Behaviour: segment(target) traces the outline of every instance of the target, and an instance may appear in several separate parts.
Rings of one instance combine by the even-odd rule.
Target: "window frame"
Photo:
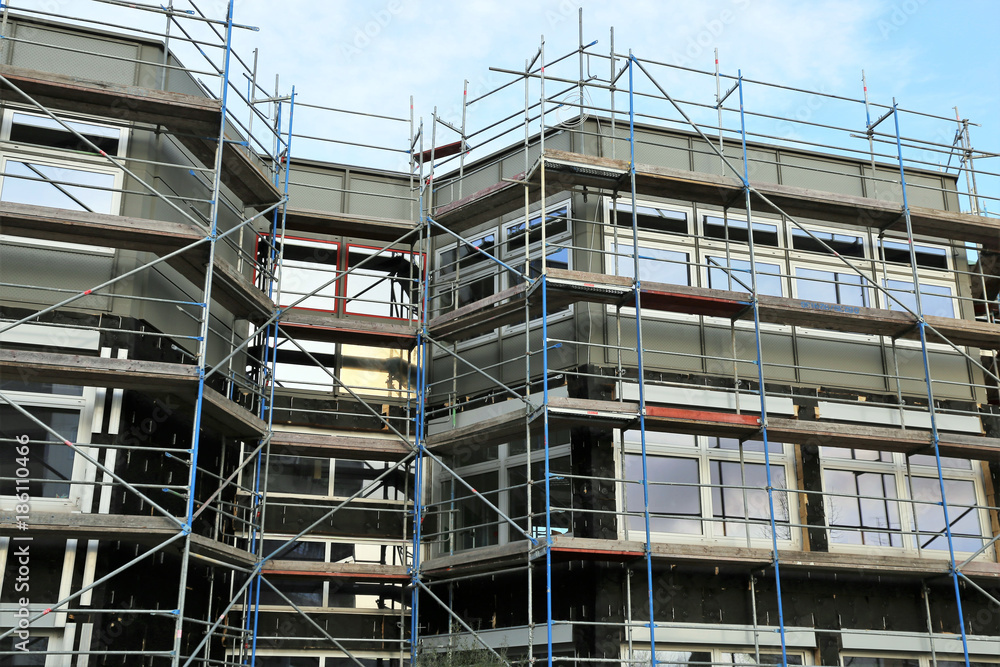
[[[929,532],[913,534],[916,530],[915,515],[916,507],[911,497],[909,477],[938,480],[937,466],[910,463],[908,468],[905,454],[897,452],[880,452],[890,457],[892,461],[862,460],[845,457],[832,457],[821,448],[819,454],[821,477],[823,484],[823,504],[826,521],[823,527],[827,534],[829,551],[846,553],[871,552],[900,555],[911,557],[949,558],[948,549],[919,548],[918,543],[930,536]],[[832,495],[843,492],[827,489],[826,476],[827,470],[888,474],[894,478],[900,526],[900,532],[891,531],[901,540],[901,546],[862,544],[851,544],[835,541],[832,534],[838,529],[830,525]],[[972,482],[974,491],[981,536],[984,543],[991,538],[989,512],[981,507],[988,505],[981,463],[974,459],[966,459],[971,463],[967,470],[942,466],[943,479]],[[976,560],[993,558],[995,547],[990,545]],[[955,550],[956,555],[970,556],[975,552]],[[848,530],[852,533],[864,533],[864,530]],[[849,453],[850,448],[835,448]]]
[[[400,322],[417,322],[421,308],[426,306],[423,302],[424,297],[420,285],[420,275],[427,270],[427,258],[425,253],[417,251],[389,249],[385,250],[381,247],[368,245],[363,243],[344,241],[341,269],[344,273],[343,278],[343,314],[354,317],[383,319]],[[387,304],[396,305],[405,310],[410,310],[410,317],[399,317],[351,311],[350,306],[356,299],[350,295],[350,281],[353,276],[362,278],[363,274],[353,273],[350,264],[350,257],[352,248],[359,248],[375,251],[369,255],[384,254],[394,254],[409,255],[416,260],[418,267],[418,273],[414,279],[416,283],[416,298],[409,302],[386,302],[362,299],[361,303]],[[376,282],[386,281],[387,277],[380,277]],[[410,293],[413,294],[414,288],[411,284]],[[369,270],[362,266],[361,272]],[[363,276],[369,278],[374,276]]]
[[[338,275],[341,271],[342,258],[341,256],[343,245],[340,241],[314,238],[284,235],[283,243],[307,248],[320,246],[315,244],[323,244],[332,245],[333,251],[334,263],[325,265],[333,269],[322,269],[338,277],[325,289],[333,288],[333,294],[320,297],[315,295],[308,298],[321,298],[333,300],[333,309],[316,308],[304,305],[296,305],[295,308],[317,312],[336,313],[340,311],[341,293],[341,283],[344,279],[344,275]],[[301,267],[290,267],[296,270],[318,271],[321,269],[305,269]],[[285,277],[279,274],[276,281],[279,286]],[[287,260],[282,259],[281,271],[285,270]],[[258,234],[255,244],[258,248],[262,234]],[[289,301],[294,301],[303,296],[302,294],[296,294],[295,298]],[[284,301],[285,290],[281,288],[282,300]],[[278,305],[283,308],[289,307],[287,303]],[[303,260],[290,260],[296,262],[303,262]],[[255,275],[259,269],[255,267]],[[255,247],[255,256],[257,256],[257,251]],[[319,261],[314,263],[320,265]]]
[[[667,542],[693,544],[747,545],[747,535],[732,536],[723,534],[721,528],[727,521],[727,517],[715,515],[711,463],[716,462],[740,463],[739,450],[711,447],[711,436],[666,434],[693,438],[693,445],[673,444],[646,441],[647,457],[689,458],[698,461],[698,483],[701,529],[700,533],[686,533],[651,531],[650,537],[655,542]],[[801,548],[802,542],[799,513],[794,445],[782,442],[783,451],[769,453],[772,472],[779,466],[784,469],[784,493],[776,493],[775,499],[785,496],[788,516],[788,537],[777,536],[779,548],[794,550]],[[619,538],[625,540],[636,539],[628,529],[629,513],[633,516],[644,511],[643,507],[627,508],[627,487],[641,485],[641,479],[626,481],[624,456],[642,454],[639,441],[623,440],[622,429],[615,429],[616,501]],[[746,465],[765,465],[764,451],[748,451],[744,447],[743,460]],[[752,546],[770,547],[772,538],[768,536],[749,538]],[[744,519],[739,524],[748,527],[753,525]],[[779,534],[783,522],[777,521]]]

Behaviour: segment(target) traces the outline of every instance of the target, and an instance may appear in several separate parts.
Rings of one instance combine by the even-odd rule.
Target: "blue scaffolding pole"
[[[781,649],[781,663],[787,667],[788,662],[781,585],[780,566],[774,505],[774,492],[770,459],[768,436],[765,379],[763,364],[758,291],[753,227],[751,211],[751,192],[749,178],[749,164],[747,152],[742,72],[738,70],[738,83],[740,114],[740,129],[743,164],[742,182],[747,214],[749,259],[751,279],[751,302],[754,319],[755,346],[761,421],[761,432],[765,461],[765,466],[773,560],[775,576],[778,618]]]
[[[941,499],[940,503],[942,508],[949,553],[949,573],[953,584],[963,649],[963,654],[966,667],[970,667],[968,640],[965,624],[959,579],[961,575],[956,565],[955,551],[939,446],[939,439],[932,379],[930,370],[925,321],[923,316],[923,312],[916,252],[914,244],[911,217],[908,201],[897,105],[894,99],[892,110],[895,132],[903,209],[915,299],[915,309],[920,337],[923,368],[924,372],[932,439]]]
[[[645,382],[642,335],[641,285],[638,231],[638,220],[635,147],[635,109],[633,64],[635,60],[630,49],[628,66],[629,82],[629,138],[630,158],[629,169],[632,216],[633,264],[634,277],[633,288],[635,307],[637,365],[639,406],[638,408],[641,450],[644,523],[645,537],[644,553],[646,568],[649,622],[650,664],[654,667],[658,663],[656,651],[651,539],[651,526],[649,506],[649,495],[645,415]]]
[[[183,639],[188,571],[191,558],[191,535],[195,504],[199,449],[206,377],[208,342],[210,327],[212,292],[219,219],[222,179],[222,159],[224,150],[232,42],[234,0],[229,0],[227,8],[224,64],[221,81],[220,102],[220,123],[214,162],[208,253],[203,290],[203,300],[199,328],[197,361],[198,385],[192,429],[190,456],[190,465],[184,521],[182,531],[184,537],[179,583],[173,646],[171,654],[171,666],[176,667],[180,665]]]

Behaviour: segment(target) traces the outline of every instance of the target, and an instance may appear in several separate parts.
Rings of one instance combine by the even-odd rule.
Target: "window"
[[[687,212],[657,207],[636,205],[636,218],[637,226],[640,231],[659,232],[666,232],[676,234],[688,234],[689,230]],[[613,217],[615,224],[631,229],[633,223],[632,208],[629,202],[617,202],[615,206]]]
[[[933,455],[910,456],[909,468],[904,454],[821,447],[826,518],[832,544],[899,548],[908,551],[948,552],[939,480]],[[968,460],[943,458],[942,467],[954,548],[959,552],[970,553],[979,550],[985,543],[983,532],[985,522],[981,506],[982,482],[979,467]]]
[[[953,318],[955,314],[953,292],[950,286],[935,284],[929,284],[921,281],[920,285],[921,303],[923,310],[923,315],[927,315]],[[888,279],[882,283],[893,298],[883,297],[887,303],[887,308],[893,310],[900,310],[904,306],[916,314],[917,310],[916,298],[912,281]]]
[[[360,396],[403,399],[410,396],[415,379],[410,362],[410,351],[402,349],[331,343],[319,341],[296,341],[296,345],[286,339],[279,339],[272,353],[277,359],[274,372],[274,383],[282,389],[330,392],[340,395],[350,395],[348,391]]]
[[[743,449],[744,461],[741,466],[739,443],[733,439],[652,432],[646,432],[650,522],[651,533],[698,536],[721,539],[738,538],[769,541],[771,535],[770,506],[767,490],[767,474],[761,442],[745,442]],[[642,478],[641,444],[638,431],[630,430],[624,433],[622,509],[626,514],[627,532],[642,534],[645,529]],[[779,540],[793,540],[789,517],[794,516],[794,496],[784,492],[793,466],[790,454],[781,443],[769,442],[771,457],[771,478],[774,489],[774,514]]]
[[[569,205],[565,204],[549,209],[546,214],[545,222],[546,244],[569,232]],[[523,220],[505,226],[505,253],[509,255],[513,253],[523,253],[525,246],[525,224]],[[541,216],[536,213],[529,221],[528,245],[540,243],[542,236]]]
[[[782,665],[782,657],[780,649],[776,651],[773,647],[759,649],[759,662],[757,658],[758,653],[752,647],[736,649],[730,648],[687,647],[683,648],[668,648],[656,651],[657,664],[675,667],[706,667],[729,664],[736,665]],[[649,664],[650,653],[647,646],[644,650],[632,650],[632,662],[640,664]],[[786,649],[787,665],[805,665],[803,654]],[[627,656],[629,650],[623,646],[623,655]]]
[[[688,253],[656,247],[645,243],[639,246],[638,256],[640,281],[649,281],[685,285],[690,285],[690,257]],[[611,251],[617,258],[609,256],[610,269],[616,275],[634,278],[635,268],[632,243],[611,245]]]
[[[438,313],[442,313],[488,297],[496,292],[497,274],[501,269],[500,265],[478,251],[480,250],[491,255],[497,255],[496,232],[492,230],[471,241],[472,247],[464,243],[454,244],[438,253],[438,277],[435,289]]]
[[[728,264],[725,256],[711,255],[707,257],[709,287],[715,289],[749,293],[753,285],[749,260],[734,259]],[[783,296],[783,291],[781,271],[780,265],[757,261],[755,265],[757,272],[757,292],[762,295]]]
[[[842,256],[849,257],[864,258],[866,255],[864,238],[858,235],[812,230],[808,233],[801,228],[793,227],[791,231],[792,237],[792,246],[794,250],[818,253],[831,254],[831,250]],[[829,248],[823,246],[824,242]]]
[[[517,527],[512,526],[463,484],[442,471],[437,486],[438,496],[434,508],[440,519],[440,533],[436,536],[441,549],[446,552],[506,543],[526,539],[521,531],[528,532],[529,510],[531,517],[531,535],[537,539],[545,539],[545,511],[543,443],[540,434],[531,437],[531,487],[527,482],[527,449],[523,438],[496,446],[474,448],[477,452],[456,452],[451,463],[456,473],[510,518]],[[553,534],[569,534],[572,530],[572,494],[570,478],[570,431],[555,429],[550,435],[550,523]]]
[[[2,182],[0,197],[3,201],[109,214],[118,214],[123,173],[57,122],[48,117],[9,109],[4,116],[3,138],[9,141],[2,158]],[[109,155],[124,155],[127,131],[122,128],[87,121],[63,119],[65,123]]]
[[[823,302],[864,307],[869,307],[869,290],[866,285],[868,281],[857,273],[845,273],[829,270],[819,270],[796,267],[794,271],[796,294],[797,298]]]
[[[703,215],[704,236],[710,239],[716,239],[725,241],[747,243],[749,239],[746,220],[728,218],[728,220],[718,216]],[[755,244],[777,247],[781,247],[777,224],[753,221],[753,240]]]
[[[380,461],[362,461],[294,456],[270,455],[267,473],[267,492],[303,496],[336,497],[347,497],[361,491],[386,470],[391,464]],[[389,475],[380,483],[360,497],[365,499],[404,500],[406,477],[401,473],[397,476]]]
[[[9,118],[8,138],[10,142],[64,150],[77,151],[97,156],[93,149],[62,125],[51,118],[17,111],[12,111]],[[123,130],[119,128],[87,122],[62,119],[64,123],[106,153],[112,155],[119,155],[124,143]]]
[[[286,237],[284,241],[282,266],[278,278],[281,307],[296,304],[294,307],[331,312],[337,310],[337,298],[339,243]],[[260,249],[265,252],[268,248],[268,244],[261,244]]]
[[[917,266],[932,269],[946,270],[949,268],[948,261],[948,252],[946,248],[913,244],[913,253],[916,258]],[[911,265],[911,257],[910,246],[907,242],[893,241],[882,239],[879,243],[880,257],[889,262]]]
[[[382,251],[378,248],[349,244],[346,267],[347,272],[345,313],[409,320],[417,319],[418,309],[420,277],[422,267],[421,255],[405,251]]]

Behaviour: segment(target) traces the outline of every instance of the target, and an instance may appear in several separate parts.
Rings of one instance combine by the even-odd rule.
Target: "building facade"
[[[233,9],[221,20],[169,15],[167,40],[5,11],[0,87],[0,251],[0,374],[0,485],[0,664],[308,666],[568,662],[583,664],[770,664],[917,667],[1000,664],[998,305],[1000,220],[979,213],[985,194],[962,190],[976,154],[958,133],[959,170],[936,169],[924,154],[905,153],[887,124],[865,127],[870,153],[659,119],[641,105],[617,106],[633,91],[615,78],[574,83],[610,92],[610,106],[581,101],[569,121],[545,91],[544,71],[523,71],[525,107],[489,140],[470,126],[382,115],[410,169],[390,171],[336,160],[358,137],[319,139],[291,123],[334,112],[258,85],[254,67],[232,51]],[[652,63],[609,54],[612,74],[626,67],[655,84]],[[296,156],[309,141],[321,141],[330,161]],[[462,135],[454,145],[436,139],[445,126]]]

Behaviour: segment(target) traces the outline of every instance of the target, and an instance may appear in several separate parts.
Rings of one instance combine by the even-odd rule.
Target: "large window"
[[[48,117],[9,109],[4,115],[2,137],[9,142],[4,148],[0,197],[3,201],[109,214],[118,214],[122,181],[122,172],[60,124]],[[109,155],[115,156],[124,154],[127,132],[121,128],[89,121],[65,120],[66,124]]]
[[[454,551],[521,540],[527,532],[537,539],[545,539],[545,509],[543,445],[539,434],[531,439],[531,484],[528,483],[528,455],[524,438],[506,444],[468,448],[456,453],[452,462],[453,468],[464,480],[509,517],[516,527],[503,519],[479,497],[472,493],[467,486],[441,471],[437,487],[436,513],[440,518],[439,533],[433,536],[443,552]],[[569,431],[557,430],[550,434],[550,523],[553,534],[568,534],[572,528],[572,495],[569,474],[570,470]]]
[[[830,540],[834,545],[896,548],[911,552],[947,553],[948,549],[940,485],[933,456],[911,456],[908,465],[904,454],[822,447],[823,481],[826,503],[825,508]],[[942,458],[942,470],[955,551],[966,553],[977,552],[985,543],[984,526],[988,525],[983,509],[982,480],[979,464],[970,460]]]
[[[337,286],[339,282],[339,243],[286,237],[284,241],[282,265],[278,277],[278,285],[280,289],[280,306],[288,306],[294,303],[296,308],[304,308],[332,312],[337,310]]]
[[[370,485],[372,481],[384,473],[391,464],[381,461],[363,461],[295,456],[271,455],[267,471],[267,493],[272,494],[344,498],[358,493]],[[361,496],[361,498],[399,501],[405,499],[406,476],[401,473],[397,476],[390,475]]]
[[[728,264],[725,256],[713,254],[707,256],[709,288],[715,289],[749,293],[753,283],[750,260],[746,259],[729,258]],[[775,296],[784,296],[782,271],[780,265],[757,260],[755,264],[757,274],[756,279],[757,294]]]
[[[771,536],[771,512],[767,489],[767,469],[764,462],[763,443],[754,441],[744,443],[742,454],[738,442],[732,439],[651,432],[646,432],[650,522],[651,532],[661,536],[674,535],[699,536],[703,538],[769,540]],[[625,431],[622,473],[622,511],[626,514],[622,528],[628,539],[639,539],[645,531],[641,445],[638,431]],[[795,516],[794,495],[784,492],[792,478],[793,463],[790,451],[781,443],[769,442],[771,482],[774,489],[774,514],[779,540],[791,541],[795,533],[790,529],[790,517]]]
[[[456,243],[446,247],[438,253],[437,271],[435,287],[436,307],[438,313],[443,313],[490,296],[496,292],[500,266],[483,253],[496,256],[498,248],[496,242],[497,234],[496,230],[491,230],[471,240],[470,244]]]
[[[347,250],[346,271],[347,269],[345,312],[349,314],[364,315],[409,320],[416,319],[418,314],[417,305],[420,299],[420,283],[423,266],[422,255],[405,251],[382,251],[378,248],[350,244]]]
[[[661,649],[658,647],[656,652],[657,664],[673,667],[710,667],[714,665],[782,665],[781,651],[772,647],[762,647],[757,653],[753,647],[745,648],[678,647]],[[632,649],[632,662],[639,664],[649,664],[650,653],[648,646],[644,649]],[[788,665],[805,665],[804,654],[792,650],[786,651]],[[623,647],[623,655],[628,656],[628,649]]]

